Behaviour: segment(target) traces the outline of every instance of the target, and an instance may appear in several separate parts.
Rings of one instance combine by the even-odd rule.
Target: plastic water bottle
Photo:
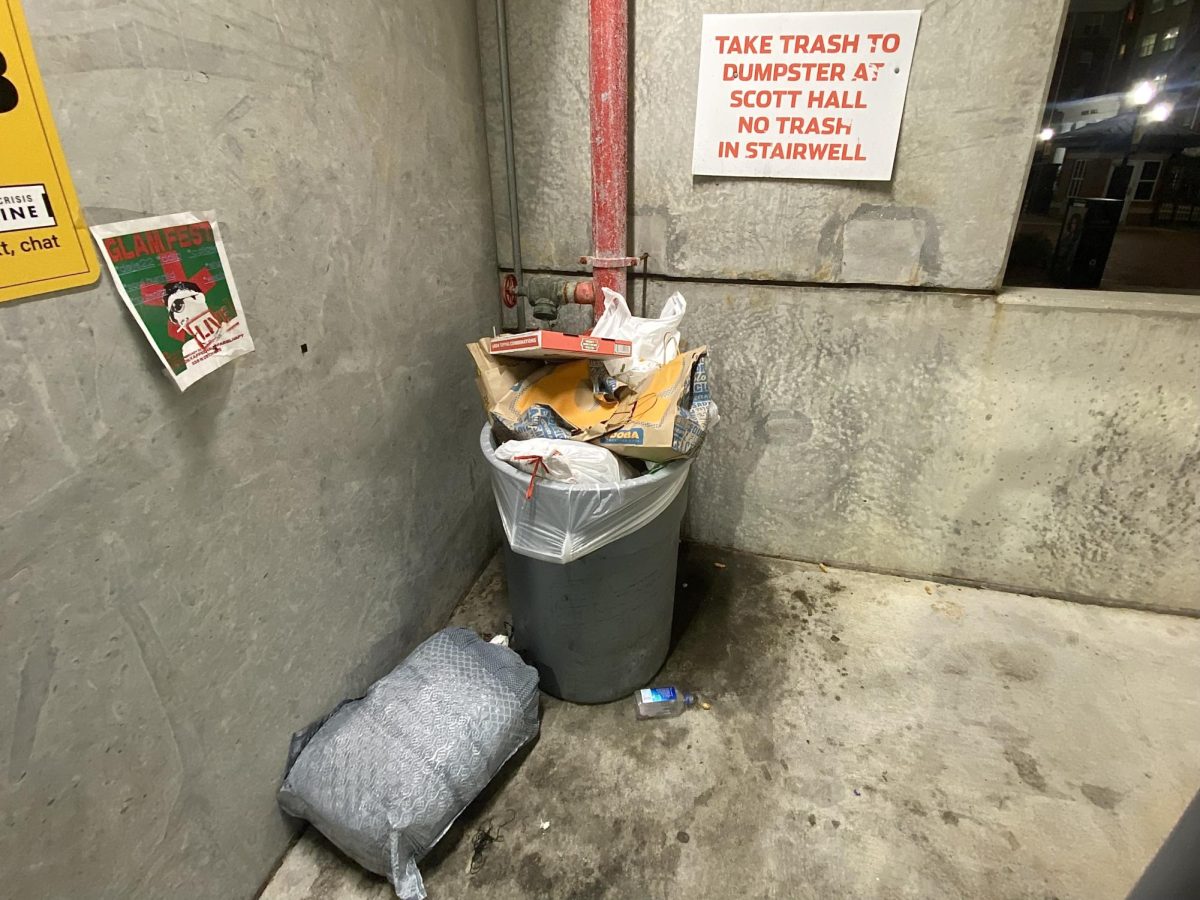
[[[686,709],[694,705],[696,701],[695,694],[678,690],[673,685],[639,690],[634,695],[637,719],[647,719],[678,716]]]

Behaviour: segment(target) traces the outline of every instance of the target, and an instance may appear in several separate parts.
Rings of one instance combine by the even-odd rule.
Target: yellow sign
[[[19,0],[0,0],[0,148],[0,280],[0,302],[93,283],[99,276],[98,262],[76,197],[35,60],[28,30]]]

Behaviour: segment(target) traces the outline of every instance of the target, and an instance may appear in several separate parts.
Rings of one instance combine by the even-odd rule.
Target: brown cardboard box
[[[490,338],[483,338],[466,346],[476,366],[476,382],[483,404],[485,413],[489,414],[493,407],[519,382],[538,369],[540,364],[538,361],[490,355]]]
[[[706,346],[683,353],[643,379],[636,391],[623,386],[619,398],[597,395],[592,377],[594,362],[580,360],[542,366],[522,377],[506,363],[497,369],[497,357],[489,357],[490,363],[480,359],[487,347],[471,345],[484,401],[493,400],[488,414],[499,435],[506,439],[541,437],[592,441],[621,456],[660,463],[690,457],[698,451],[710,425],[715,422],[715,405],[711,403],[708,387]]]
[[[707,372],[707,347],[702,347],[681,354],[658,369],[639,384],[636,395],[625,400],[606,424],[612,427],[593,442],[619,455],[654,462],[664,462],[694,456],[702,444],[710,425],[715,423],[715,408],[710,399]]]

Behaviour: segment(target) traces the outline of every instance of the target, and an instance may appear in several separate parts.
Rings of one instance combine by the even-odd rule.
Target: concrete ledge
[[[1132,315],[1181,316],[1200,319],[1200,295],[1169,293],[1092,291],[1046,288],[1004,288],[996,297],[996,301],[1008,306],[1052,310],[1128,314]]]

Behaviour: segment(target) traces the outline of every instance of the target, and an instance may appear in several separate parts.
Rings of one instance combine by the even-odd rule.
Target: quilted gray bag
[[[538,733],[538,673],[506,647],[487,643],[467,629],[447,628],[427,640],[393,671],[375,683],[362,698],[344,702],[326,718],[293,736],[287,770],[277,799],[285,812],[310,822],[345,853],[367,869],[389,878],[402,900],[424,900],[426,892],[416,863],[446,832],[453,822],[515,752]]]

